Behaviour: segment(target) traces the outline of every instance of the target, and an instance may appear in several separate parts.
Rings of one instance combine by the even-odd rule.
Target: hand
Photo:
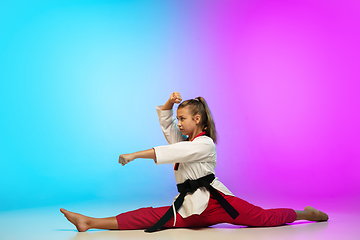
[[[135,159],[134,154],[121,154],[119,157],[119,163],[123,165],[121,166],[123,166],[128,163],[134,160]]]
[[[173,92],[170,97],[169,101],[172,103],[180,103],[182,100],[180,93],[176,92]]]

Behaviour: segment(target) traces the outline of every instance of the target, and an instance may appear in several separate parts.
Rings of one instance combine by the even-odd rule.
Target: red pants
[[[183,219],[178,212],[176,216],[176,228],[197,228],[206,227],[220,223],[228,223],[236,225],[255,226],[277,226],[292,222],[296,220],[296,212],[292,209],[285,208],[269,209],[265,210],[234,196],[223,195],[228,202],[241,214],[234,220],[226,212],[215,199],[211,195],[208,206],[200,215],[195,214]],[[146,229],[154,225],[165,213],[168,210],[169,206],[156,208],[149,207],[123,213],[116,216],[119,228],[121,230]],[[173,216],[164,226],[164,228],[173,228],[174,218]]]

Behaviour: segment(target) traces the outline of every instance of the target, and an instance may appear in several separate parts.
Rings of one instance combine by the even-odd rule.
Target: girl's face
[[[195,132],[198,128],[198,125],[200,121],[200,116],[198,115],[192,116],[191,112],[189,109],[189,107],[184,107],[177,110],[177,116],[178,122],[177,126],[178,126],[183,135],[190,135]]]

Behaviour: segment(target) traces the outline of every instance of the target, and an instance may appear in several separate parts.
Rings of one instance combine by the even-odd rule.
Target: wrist
[[[133,152],[135,153],[131,153],[131,156],[134,160],[140,157],[138,155],[137,152]]]
[[[170,99],[162,106],[161,110],[171,110],[173,107],[174,103],[172,103]]]

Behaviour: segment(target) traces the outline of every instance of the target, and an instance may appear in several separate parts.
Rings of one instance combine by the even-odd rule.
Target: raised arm
[[[174,103],[179,103],[182,101],[181,96],[178,92],[173,92],[168,100],[165,104],[166,105],[156,107],[156,108],[159,118],[161,128],[168,143],[171,144],[181,141],[183,141],[187,138],[183,135],[179,129],[176,124],[176,120],[173,116],[173,107]]]
[[[173,92],[167,102],[162,106],[161,110],[171,110],[173,107],[174,103],[180,103],[182,100],[180,93],[176,92]]]

